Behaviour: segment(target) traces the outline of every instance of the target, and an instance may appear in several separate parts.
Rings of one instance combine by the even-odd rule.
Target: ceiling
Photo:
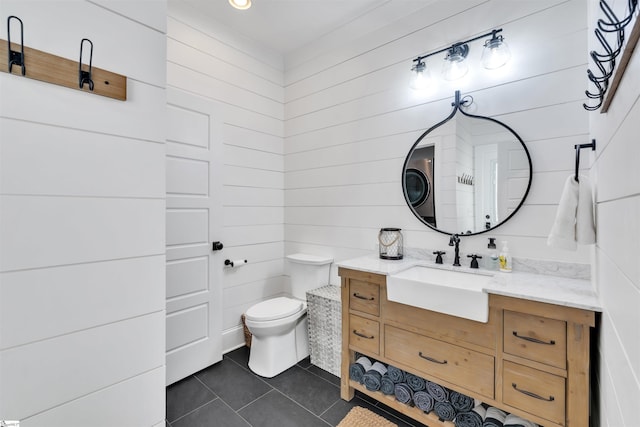
[[[252,0],[252,6],[247,10],[237,10],[230,6],[228,0],[184,0],[199,12],[208,16],[238,33],[284,56],[331,32],[336,30],[384,5],[394,0]]]

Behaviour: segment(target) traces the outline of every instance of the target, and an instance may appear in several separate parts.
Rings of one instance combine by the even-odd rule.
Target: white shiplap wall
[[[592,169],[592,177],[596,184],[596,211],[598,238],[595,255],[597,289],[604,309],[600,322],[601,326],[598,345],[597,397],[599,401],[599,425],[604,427],[633,426],[638,425],[637,408],[640,398],[640,291],[640,169],[637,164],[640,159],[640,79],[640,53],[636,47],[608,112],[604,115],[597,112],[590,113],[591,136],[597,140],[596,160]],[[592,40],[596,19],[602,17],[596,1],[592,0],[589,19],[590,29],[590,48],[599,51],[603,49]],[[617,16],[624,16],[625,2],[613,2],[621,9]]]
[[[223,213],[224,235],[219,238],[224,244],[223,255],[229,259],[248,259],[248,264],[236,270],[224,269],[223,292],[223,352],[244,343],[240,315],[255,302],[283,293],[285,280],[283,273],[284,234],[283,225],[283,134],[284,98],[282,60],[278,55],[272,54],[241,38],[213,17],[204,15],[192,9],[186,2],[170,1],[168,17],[167,64],[167,86],[201,96],[218,104],[222,115],[223,161]]]
[[[547,247],[546,238],[554,218],[562,187],[574,164],[574,144],[588,141],[588,115],[583,109],[587,40],[586,5],[583,0],[549,0],[530,2],[475,1],[455,2],[436,1],[406,17],[342,43],[327,51],[320,40],[291,60],[285,72],[285,253],[301,251],[331,255],[340,260],[377,250],[377,234],[380,227],[402,227],[405,246],[434,249],[444,249],[449,239],[418,222],[406,206],[401,189],[401,169],[406,153],[421,132],[447,115],[455,89],[474,96],[478,113],[498,118],[516,130],[530,149],[533,162],[533,183],[527,202],[512,220],[488,235],[509,241],[513,255],[517,257],[589,263],[588,247],[569,253]],[[510,63],[495,74],[483,69],[478,64],[483,42],[473,42],[469,59],[477,62],[466,78],[456,83],[442,81],[434,91],[425,95],[414,94],[408,87],[411,58],[500,27],[513,53]],[[485,235],[463,239],[463,252],[486,252]],[[427,65],[434,65],[435,75],[439,74],[441,62],[440,56],[429,59]],[[335,268],[332,281],[339,284]]]
[[[166,1],[123,2],[95,1],[1,1],[0,16],[16,15],[24,21],[25,45],[77,61],[81,38],[88,37],[94,44],[93,65],[128,76],[128,101],[122,102],[0,72],[0,311],[0,419],[22,420],[21,426],[65,426],[164,425],[164,192],[164,122],[165,113]],[[12,36],[19,39],[19,28]]]

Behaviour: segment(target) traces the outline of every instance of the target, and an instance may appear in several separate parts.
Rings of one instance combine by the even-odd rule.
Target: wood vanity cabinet
[[[585,427],[589,425],[589,396],[590,328],[595,326],[595,313],[591,311],[493,294],[489,296],[489,319],[486,324],[388,301],[386,290],[386,276],[340,267],[342,291],[342,343],[341,398],[351,400],[356,390],[368,395],[428,426],[454,427],[452,422],[440,421],[434,413],[426,414],[418,409],[398,402],[391,396],[369,391],[362,385],[349,379],[349,367],[358,353],[394,366],[547,427]]]

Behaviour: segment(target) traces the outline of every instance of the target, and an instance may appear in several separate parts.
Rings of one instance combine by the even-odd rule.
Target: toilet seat
[[[293,315],[303,310],[303,302],[295,299],[284,297],[278,297],[264,301],[263,301],[250,307],[245,314],[246,319],[251,321],[262,322],[280,319]]]

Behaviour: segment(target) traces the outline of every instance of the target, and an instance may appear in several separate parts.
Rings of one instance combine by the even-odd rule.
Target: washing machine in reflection
[[[405,185],[407,196],[412,207],[416,213],[428,223],[436,228],[435,208],[433,186],[433,170],[434,146],[420,148],[414,150],[405,172]]]

